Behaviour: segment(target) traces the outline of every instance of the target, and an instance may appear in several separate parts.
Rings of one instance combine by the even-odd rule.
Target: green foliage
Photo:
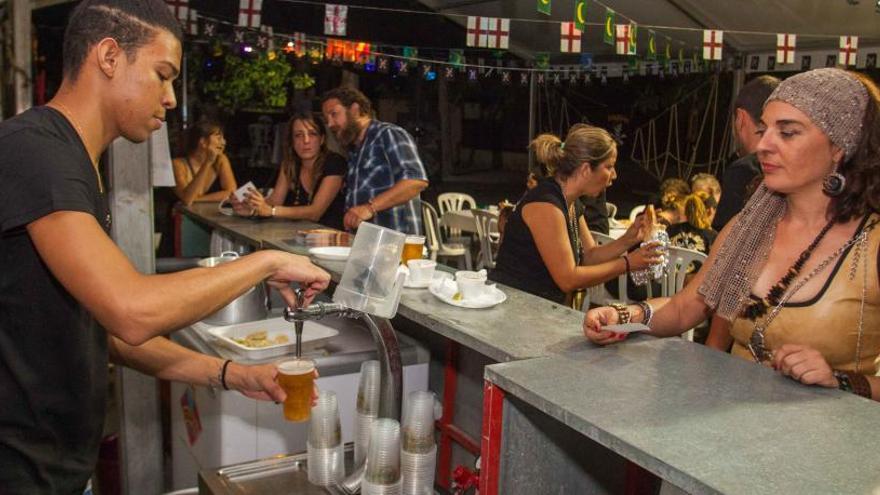
[[[230,53],[224,58],[225,65],[222,79],[205,83],[205,92],[216,101],[219,107],[229,113],[245,108],[263,110],[275,110],[282,109],[287,105],[288,85],[291,81],[291,67],[283,57],[278,57],[272,53],[251,58],[243,58]]]

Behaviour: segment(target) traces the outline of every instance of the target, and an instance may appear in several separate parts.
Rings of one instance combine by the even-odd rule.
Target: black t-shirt
[[[755,154],[750,154],[736,160],[726,168],[722,182],[722,195],[712,224],[713,230],[720,231],[735,216],[740,212],[749,198],[748,191],[749,186],[762,172],[759,163]]]
[[[522,218],[522,209],[528,204],[534,202],[550,203],[561,210],[568,226],[570,221],[567,207],[560,187],[554,179],[544,179],[534,188],[526,193],[517,205],[506,224],[505,231],[496,262],[496,267],[488,275],[492,280],[556,302],[563,303],[566,295],[556,284],[543,261],[528,226]],[[583,208],[576,208],[574,223],[578,222],[583,214]],[[576,239],[572,239],[570,233],[569,238],[573,251],[579,243]],[[579,254],[575,253],[575,260],[579,259]]]
[[[312,203],[313,196],[319,189],[324,179],[329,176],[343,176],[343,187],[328,207],[317,223],[340,230],[344,230],[343,222],[345,211],[345,177],[347,173],[347,160],[340,155],[330,152],[325,158],[320,177],[316,182],[311,195],[307,192],[299,180],[292,181],[291,188],[285,201],[286,206],[306,206]]]
[[[708,255],[712,245],[717,237],[718,233],[711,229],[700,229],[685,222],[671,226],[667,230],[671,244],[678,247],[698,251],[704,254]],[[703,263],[695,262],[688,269],[688,273],[692,273],[700,268]]]
[[[108,354],[106,332],[98,327],[90,314],[64,288],[44,264],[26,230],[28,224],[55,211],[76,211],[92,214],[109,233],[110,219],[106,197],[98,191],[98,178],[85,149],[75,130],[61,114],[48,107],[37,107],[0,124],[0,494],[81,493],[95,467],[105,411]]]

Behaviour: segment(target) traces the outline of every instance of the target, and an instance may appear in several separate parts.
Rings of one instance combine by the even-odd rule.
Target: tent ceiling
[[[774,50],[776,43],[775,33],[799,33],[798,47],[831,49],[838,46],[838,35],[860,36],[860,46],[880,45],[880,14],[876,10],[876,0],[603,0],[605,4],[626,19],[619,23],[631,19],[643,26],[651,25],[694,29],[690,31],[674,29],[652,28],[658,33],[657,42],[661,43],[663,35],[671,37],[673,50],[683,46],[687,52],[701,47],[702,29],[709,27],[724,30],[725,49],[745,53]],[[553,15],[549,17],[536,13],[536,0],[419,0],[422,4],[447,15],[458,24],[465,25],[467,20],[461,15],[476,15],[522,19],[566,21],[571,19],[574,0],[553,0]],[[535,52],[559,53],[558,27],[545,22],[512,22],[511,51],[530,58]],[[587,25],[582,51],[596,55],[614,55],[614,47],[602,43],[602,25]],[[587,0],[587,22],[603,24],[605,10],[600,4]],[[639,34],[640,53],[647,42],[647,29],[641,28]],[[761,35],[737,33],[733,31],[754,31],[768,33]]]

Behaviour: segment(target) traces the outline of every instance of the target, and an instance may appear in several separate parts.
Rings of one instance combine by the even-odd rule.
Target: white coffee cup
[[[474,299],[479,297],[484,294],[487,288],[486,282],[487,278],[486,271],[482,270],[478,272],[470,271],[457,271],[455,274],[455,279],[459,292],[463,299]]]
[[[411,284],[421,285],[429,283],[432,279],[437,265],[436,261],[425,259],[413,259],[406,262],[410,273],[410,280]]]

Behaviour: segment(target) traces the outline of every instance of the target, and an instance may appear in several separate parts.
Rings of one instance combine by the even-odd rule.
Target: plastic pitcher
[[[383,318],[392,318],[396,313],[406,274],[399,264],[406,234],[363,221],[359,226],[351,248],[350,254],[340,282],[333,296],[333,301],[350,308]]]

